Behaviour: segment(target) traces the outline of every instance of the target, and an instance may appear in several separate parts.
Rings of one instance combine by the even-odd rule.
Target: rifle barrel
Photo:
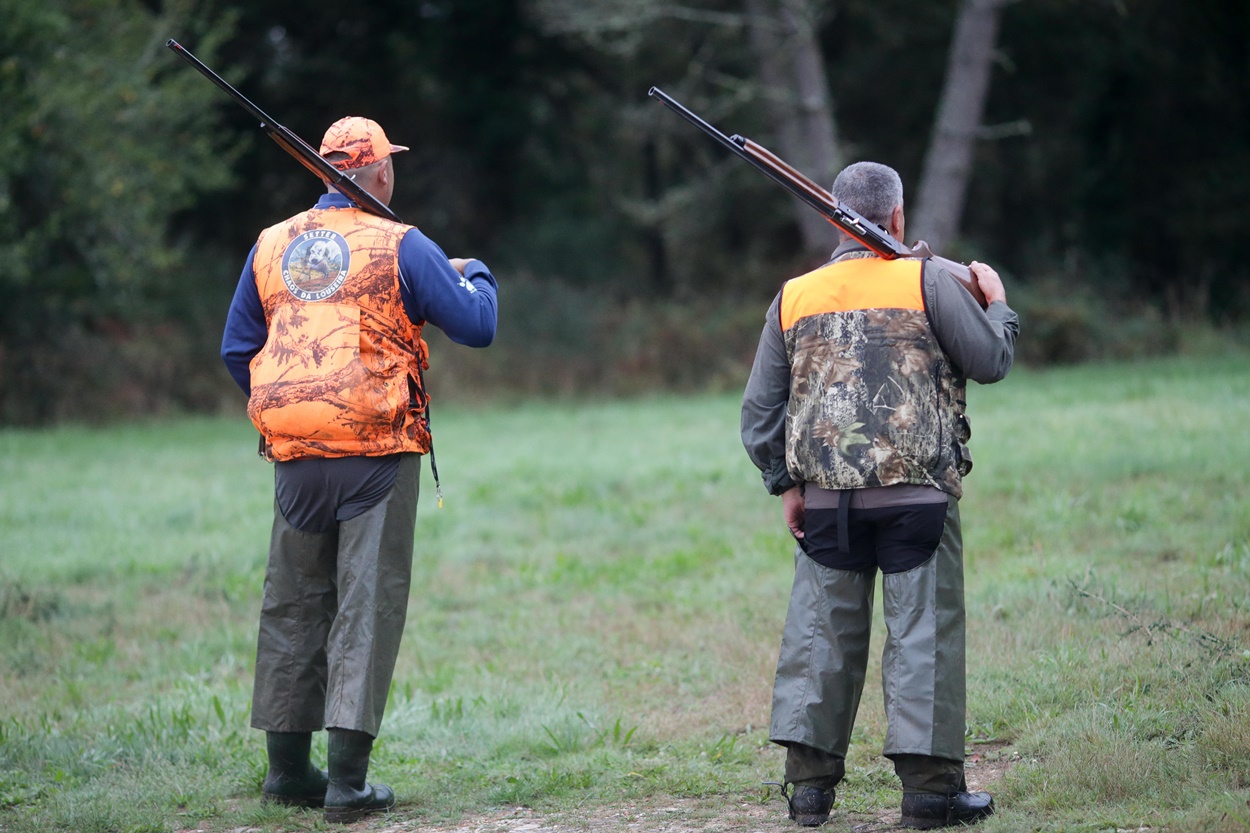
[[[174,39],[167,40],[167,47],[173,51],[231,97],[253,117],[258,120],[262,129],[281,147],[325,183],[332,186],[353,200],[361,209],[399,223],[399,219],[391,209],[327,161],[313,148],[292,131],[277,122]]]
[[[649,93],[749,163],[810,207],[822,214],[826,219],[882,257],[890,259],[908,255],[909,251],[894,239],[884,230],[838,202],[830,193],[759,144],[739,135],[727,136],[658,88],[652,87]]]
[[[730,138],[684,106],[659,88],[654,86],[649,89],[648,95],[656,98],[664,104],[729,149],[744,158],[748,158],[741,148],[733,142]]]
[[[763,146],[738,134],[727,136],[657,87],[651,87],[647,95],[657,99],[767,176],[824,217],[832,224],[882,258],[893,259],[904,257],[932,257],[955,275],[956,279],[970,291],[983,308],[987,301],[967,266],[934,255],[922,241],[913,251],[894,238],[886,229],[839,202],[832,194]]]
[[[275,124],[268,115],[178,42],[172,38],[167,41],[167,46],[207,78],[233,98],[256,119],[266,125]]]

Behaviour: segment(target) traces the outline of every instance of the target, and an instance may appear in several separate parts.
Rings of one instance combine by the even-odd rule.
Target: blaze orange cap
[[[394,152],[409,150],[407,146],[392,145],[380,125],[365,117],[354,116],[341,119],[328,128],[321,143],[320,154],[341,171],[362,167],[380,161]],[[330,154],[347,154],[341,157],[329,158]]]

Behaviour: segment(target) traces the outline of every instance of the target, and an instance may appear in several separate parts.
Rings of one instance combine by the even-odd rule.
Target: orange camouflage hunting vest
[[[268,328],[267,342],[250,364],[252,389],[247,414],[264,437],[265,458],[280,461],[311,457],[378,456],[401,452],[428,453],[430,439],[421,371],[427,367],[427,348],[418,326],[409,321],[401,299],[398,277],[398,247],[409,227],[353,209],[311,209],[261,233],[253,266]]]
[[[846,256],[787,283],[781,292],[780,321],[791,370],[791,388],[787,412],[787,467],[793,478],[829,489],[853,489],[908,484],[933,486],[958,498],[962,493],[962,478],[972,466],[966,445],[970,435],[965,414],[965,383],[937,342],[926,313],[923,292],[923,261],[914,259],[884,260],[867,254]]]

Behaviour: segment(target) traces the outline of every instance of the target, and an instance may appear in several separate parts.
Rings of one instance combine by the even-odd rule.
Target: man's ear
[[[892,235],[901,242],[903,239],[905,224],[904,207],[900,204],[894,208],[891,217],[889,230]]]

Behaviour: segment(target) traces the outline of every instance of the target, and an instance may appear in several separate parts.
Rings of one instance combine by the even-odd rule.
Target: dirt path
[[[706,799],[673,799],[613,808],[595,807],[583,813],[567,812],[543,815],[525,807],[512,808],[487,816],[463,819],[453,826],[432,826],[415,822],[361,825],[365,829],[382,833],[564,833],[763,833],[797,829],[787,817],[784,803],[779,797],[762,804],[754,801],[728,804],[723,796]],[[970,790],[990,790],[1018,758],[1008,747],[979,746],[967,763],[967,779]],[[875,815],[845,813],[835,807],[830,823],[822,829],[848,831],[855,833],[889,833],[906,830],[900,826],[897,808]]]
[[[403,810],[393,815],[372,817],[359,823],[341,828],[346,833],[779,833],[796,833],[799,829],[787,817],[784,801],[774,791],[766,802],[744,801],[728,803],[725,796],[696,799],[658,798],[625,806],[591,806],[582,811],[566,811],[544,814],[527,807],[506,808],[487,815],[465,817],[454,824],[440,824],[414,819],[402,820]],[[1012,748],[1001,745],[979,745],[966,764],[969,790],[991,790],[1018,758]],[[907,830],[900,825],[898,807],[876,814],[850,813],[835,805],[829,824],[820,830],[844,833],[896,833]],[[261,833],[272,828],[246,827],[232,829],[229,833]],[[179,833],[198,833],[208,827],[185,828]]]

